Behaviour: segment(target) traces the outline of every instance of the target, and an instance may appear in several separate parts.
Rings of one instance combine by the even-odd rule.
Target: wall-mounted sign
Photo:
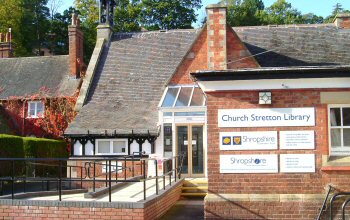
[[[315,171],[315,154],[281,154],[280,157],[280,171],[283,173],[314,173]]]
[[[298,131],[280,131],[280,149],[314,149],[315,147],[314,131],[306,131],[300,130]]]
[[[220,132],[220,150],[259,150],[274,149],[278,149],[277,142],[277,131],[265,131],[260,132]]]
[[[252,109],[218,109],[218,127],[266,127],[289,126],[315,126],[315,109],[312,107],[308,108],[274,108]]]
[[[220,155],[220,173],[278,173],[278,156],[275,154],[268,155]]]

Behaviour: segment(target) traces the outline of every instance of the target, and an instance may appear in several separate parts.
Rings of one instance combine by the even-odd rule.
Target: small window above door
[[[194,86],[169,86],[165,91],[164,97],[161,103],[162,103],[161,107],[181,107],[204,106],[205,104],[205,97],[203,93],[199,87],[192,85]]]

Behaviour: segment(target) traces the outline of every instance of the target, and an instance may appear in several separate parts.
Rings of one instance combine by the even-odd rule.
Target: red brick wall
[[[350,172],[344,171],[322,172],[320,169],[322,165],[322,161],[321,157],[328,154],[328,127],[327,104],[320,104],[320,90],[274,90],[272,93],[273,104],[268,106],[258,105],[258,91],[239,91],[207,93],[208,119],[208,185],[210,193],[254,194],[321,194],[325,193],[324,187],[331,182],[339,190],[343,190],[350,191]],[[308,174],[284,174],[280,173],[274,174],[220,174],[219,169],[219,154],[279,154],[282,153],[316,153],[316,172]],[[279,127],[257,128],[218,128],[218,109],[262,108],[291,108],[294,107],[315,107],[316,113],[316,127]],[[282,150],[256,151],[219,151],[219,132],[240,131],[267,131],[298,130],[311,130],[315,130],[315,150]],[[216,209],[208,204],[206,204],[207,213],[213,212]],[[254,206],[253,202],[245,208],[249,210]],[[275,213],[279,213],[278,209],[270,209]],[[262,211],[267,207],[259,209]],[[228,213],[229,217],[232,212]]]
[[[170,85],[189,84],[194,84],[190,77],[190,73],[198,70],[202,70],[207,69],[208,64],[207,63],[207,37],[206,28],[204,28],[193,45],[188,55],[179,66],[178,70],[176,72],[173,76],[169,83]]]
[[[248,57],[252,55],[238,36],[230,26],[227,26],[227,67],[228,69],[249,68],[255,68],[260,66],[257,62],[254,57]]]
[[[56,207],[42,206],[16,206],[0,205],[0,219],[17,220],[38,220],[55,219],[59,220],[72,219],[121,219],[144,220],[152,220],[160,217],[165,214],[168,209],[172,207],[180,197],[181,191],[181,184],[169,191],[165,196],[160,197],[160,199],[153,200],[151,204],[147,204],[145,208],[132,209],[122,208],[92,208],[70,207],[64,207],[60,206]]]

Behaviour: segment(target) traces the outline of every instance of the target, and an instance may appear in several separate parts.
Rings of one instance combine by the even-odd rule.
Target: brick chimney
[[[83,60],[83,42],[84,38],[82,30],[80,28],[80,21],[77,15],[76,14],[72,14],[72,24],[68,27],[69,39],[69,43],[70,71],[71,76],[76,78],[80,78],[80,75],[81,69],[84,65]]]
[[[226,40],[227,28],[226,18],[227,12],[227,7],[221,4],[211,4],[206,7],[207,17],[207,28],[208,50],[208,68],[212,70],[223,70],[227,69],[227,48],[226,44],[227,44]]]
[[[341,14],[337,14],[335,19],[334,24],[337,26],[335,27],[346,29],[350,29],[350,13],[339,13]]]
[[[13,53],[12,44],[12,38],[11,27],[8,32],[9,33],[5,33],[7,34],[0,33],[0,58],[8,58],[12,57]]]

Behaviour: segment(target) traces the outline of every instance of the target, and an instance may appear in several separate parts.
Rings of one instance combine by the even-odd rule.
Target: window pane
[[[188,106],[189,100],[190,99],[193,87],[182,87],[177,100],[175,106]]]
[[[178,92],[179,88],[168,88],[167,93],[162,104],[162,107],[172,107],[173,105]]]
[[[349,147],[350,147],[350,129],[343,129],[343,136],[344,146]]]
[[[330,111],[330,120],[331,126],[341,126],[340,110],[340,108],[331,108]]]
[[[204,97],[205,99],[204,95],[199,87],[195,87],[190,106],[202,106],[204,103]]]
[[[331,129],[331,146],[334,147],[340,147],[341,145],[341,129]]]
[[[126,153],[126,142],[124,141],[113,141],[113,153]]]
[[[29,117],[33,117],[36,116],[35,113],[35,109],[30,109],[29,113]]]
[[[43,104],[44,103],[38,102],[37,105],[37,116],[43,116],[44,111]]]
[[[164,124],[164,151],[168,152],[172,152],[172,125],[170,124]]]
[[[342,109],[343,119],[343,126],[350,126],[350,108],[344,108]]]
[[[37,103],[33,102],[30,102],[29,105],[29,109],[31,110],[35,110],[35,104]]]
[[[110,153],[110,141],[98,141],[98,153]]]
[[[163,116],[172,116],[172,112],[165,112],[164,111]]]
[[[175,112],[175,116],[205,116],[205,112]]]

